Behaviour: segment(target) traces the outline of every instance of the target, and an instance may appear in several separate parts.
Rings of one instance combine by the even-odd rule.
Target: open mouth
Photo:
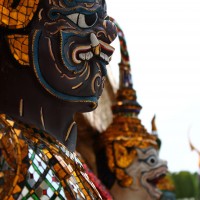
[[[80,64],[83,61],[87,61],[91,60],[94,56],[94,54],[92,50],[92,46],[90,45],[86,45],[84,46],[79,46],[74,49],[72,53],[72,59],[76,64]],[[98,41],[100,42],[100,51],[99,58],[101,58],[107,64],[108,64],[114,51],[114,48],[108,44],[102,41]]]
[[[86,45],[84,46],[79,46],[74,49],[72,53],[72,59],[76,64],[80,64],[82,62],[80,61],[90,60],[93,56],[92,49],[90,45]]]
[[[165,166],[163,166],[152,170],[151,171],[144,174],[142,178],[142,182],[143,186],[147,189],[151,196],[156,197],[154,198],[159,199],[162,194],[162,193],[157,187],[157,183],[165,176],[166,176],[167,171],[167,167]]]
[[[100,45],[101,49],[100,57],[107,62],[107,65],[109,63],[112,55],[115,49],[113,47],[102,41],[100,41]]]
[[[161,174],[156,177],[152,179],[147,179],[147,182],[153,186],[154,187],[156,187],[160,180],[164,177],[165,177],[166,174]]]

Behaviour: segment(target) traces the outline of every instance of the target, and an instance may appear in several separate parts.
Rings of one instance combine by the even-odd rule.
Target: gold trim
[[[54,63],[57,71],[61,74],[62,74],[62,71],[61,71],[56,63]]]
[[[85,79],[85,81],[88,80],[89,77],[91,72],[90,69],[90,65],[89,67],[88,61],[86,67],[88,69],[88,73]]]
[[[40,10],[38,14],[39,21],[43,20],[42,19],[42,14],[43,8],[41,9]]]
[[[103,34],[106,38],[107,36],[107,34],[105,30],[101,30],[103,31],[98,31],[97,33],[97,37],[100,37],[100,34]]]
[[[49,49],[48,47],[50,54],[50,55],[54,62],[55,62],[55,58],[53,54],[51,42],[50,38],[46,37],[48,41],[48,45]]]
[[[109,40],[112,41],[112,39],[110,35],[108,35]]]
[[[94,3],[85,3],[83,4],[87,7],[85,8],[91,8],[96,4]]]
[[[92,48],[93,53],[98,56],[99,56],[101,52],[101,47],[99,43],[98,45]]]
[[[23,99],[20,99],[19,112],[21,118],[23,115],[24,102]]]
[[[87,62],[85,62],[84,66],[84,70],[83,71],[79,76],[79,79],[81,77],[86,73],[87,69]]]
[[[97,79],[97,86],[100,87],[101,86],[101,82],[99,84],[98,79],[99,77],[100,81],[101,81],[101,77],[100,73],[97,73],[93,79],[92,81],[91,88],[94,95],[96,93],[95,86],[95,82]]]
[[[68,129],[65,139],[66,142],[70,134],[72,129],[76,123],[76,122],[73,121]]]
[[[104,28],[106,29],[107,27],[107,22],[105,20],[103,23]]]
[[[72,41],[69,45],[70,48],[71,46],[71,45],[75,43],[75,41]]]
[[[77,85],[72,87],[73,90],[77,89],[82,86],[83,82],[82,82]]]
[[[41,106],[40,113],[40,117],[42,125],[45,131],[46,127],[45,129],[44,117],[43,112],[43,108]]]

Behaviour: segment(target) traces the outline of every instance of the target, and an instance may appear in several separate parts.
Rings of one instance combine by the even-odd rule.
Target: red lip
[[[101,48],[102,51],[109,57],[114,53],[115,49],[115,48],[108,44],[100,40],[99,40]]]

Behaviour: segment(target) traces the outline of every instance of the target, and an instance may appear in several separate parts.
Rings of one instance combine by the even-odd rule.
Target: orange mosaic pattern
[[[1,115],[0,118],[1,129],[0,130],[0,147],[1,153],[5,158],[7,167],[2,170],[1,171],[1,177],[0,177],[3,181],[4,185],[0,185],[0,199],[4,199],[5,200],[10,199],[8,200],[13,199],[13,195],[17,193],[21,192],[21,187],[20,189],[19,183],[24,181],[24,175],[25,175],[27,171],[27,167],[23,162],[22,160],[27,156],[28,152],[28,145],[26,145],[23,141],[18,138],[19,131],[16,128],[16,132],[11,128],[11,124],[8,123],[10,122],[5,120],[5,116]],[[0,161],[1,165],[0,166],[2,166],[2,157],[0,156],[1,157]],[[1,194],[6,194],[3,198]],[[7,134],[4,133],[7,132]]]
[[[39,0],[20,0],[16,7],[12,6],[17,3],[13,0],[1,0],[0,3],[0,26],[9,27],[7,28],[16,29],[23,28],[27,26],[28,24],[32,19],[36,11],[38,6]]]
[[[9,44],[11,52],[16,60],[22,65],[29,65],[28,47],[28,36],[24,35],[11,35],[7,37],[8,39]]]
[[[0,199],[5,200],[12,200],[17,199],[26,200],[28,199],[33,200],[48,199],[71,200],[75,199],[98,200],[102,199],[99,194],[94,185],[90,180],[88,176],[85,172],[82,164],[77,155],[67,150],[68,149],[52,137],[45,133],[34,128],[16,122],[3,115],[0,114]]]

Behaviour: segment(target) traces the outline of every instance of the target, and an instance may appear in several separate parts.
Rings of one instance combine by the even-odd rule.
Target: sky
[[[191,151],[188,142],[188,134],[193,144],[200,150],[200,0],[107,0],[108,14],[117,20],[125,34],[129,51],[132,70],[134,88],[137,92],[138,101],[143,107],[139,116],[146,128],[151,132],[151,120],[154,114],[156,114],[156,122],[159,136],[162,141],[162,145],[160,154],[160,158],[167,160],[170,171],[175,172],[185,170],[193,172],[198,172],[198,157],[197,153]],[[114,43],[116,51],[110,64],[115,77],[118,77],[119,47],[118,39]]]

